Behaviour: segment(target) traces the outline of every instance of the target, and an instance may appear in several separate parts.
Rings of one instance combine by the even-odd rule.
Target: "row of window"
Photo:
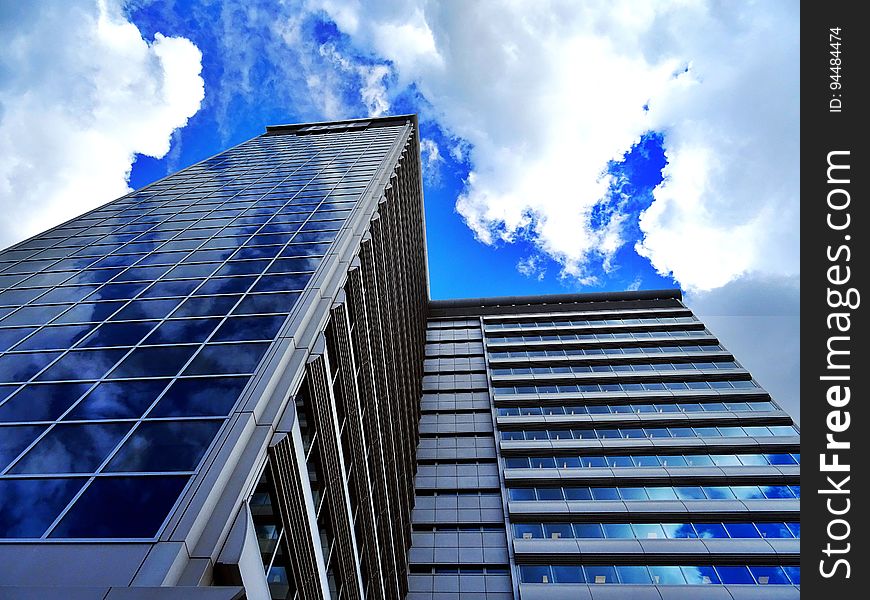
[[[490,352],[490,358],[494,359],[525,358],[568,358],[584,356],[655,354],[669,353],[720,352],[726,352],[725,348],[718,344],[704,345],[631,346],[627,347],[585,348],[496,351]]]
[[[717,361],[712,362],[647,363],[641,364],[627,364],[609,365],[605,364],[546,366],[502,368],[492,368],[493,375],[547,375],[607,373],[647,372],[698,370],[737,369],[742,368],[734,361]]]
[[[731,500],[800,498],[800,485],[772,485],[766,486],[748,485],[716,486],[706,485],[700,486],[686,485],[688,486],[604,487],[574,486],[564,487],[509,488],[509,498],[513,501],[556,501],[563,500],[572,501],[595,500],[709,500],[727,499]]]
[[[5,341],[14,344],[9,350],[17,352],[35,350],[61,350],[74,347],[81,348],[131,347],[137,345],[174,345],[205,342],[273,340],[285,319],[285,315],[229,317],[225,320],[220,317],[140,321],[106,322],[98,326],[90,325],[63,325],[32,328],[0,329],[0,348]]]
[[[759,585],[800,585],[800,566],[642,566],[638,565],[622,566],[592,565],[582,566],[556,565],[520,565],[520,583],[545,583],[566,584],[571,583],[610,584],[659,585],[738,584]]]
[[[487,331],[496,330],[526,328],[539,328],[593,326],[600,325],[614,326],[654,324],[690,323],[698,321],[694,316],[688,315],[687,316],[627,318],[615,319],[583,319],[577,318],[553,320],[541,320],[517,322],[486,323],[485,327]]]
[[[30,384],[21,388],[0,406],[0,422],[50,422],[61,418],[65,421],[139,420],[159,398],[157,405],[148,413],[148,417],[222,417],[227,415],[249,380],[248,376],[229,377],[155,378],[136,380],[104,381],[97,384],[68,382],[51,384]],[[0,436],[5,450],[13,437],[13,432],[24,428],[3,428]],[[0,402],[16,388],[15,386],[0,386]],[[35,432],[27,441],[36,437]]]
[[[509,336],[494,338],[487,338],[487,345],[502,344],[519,344],[527,342],[569,342],[580,341],[643,340],[663,338],[681,338],[713,335],[707,329],[693,329],[691,330],[655,330],[624,332],[614,332],[610,333],[604,332],[576,334],[540,335]]]
[[[611,468],[630,467],[743,466],[772,466],[783,465],[787,466],[800,464],[800,453],[779,453],[761,454],[751,453],[749,454],[693,454],[661,455],[632,455],[533,457],[508,457],[504,459],[506,468],[592,468],[607,467]]]
[[[611,414],[648,414],[653,413],[660,414],[710,412],[743,412],[752,411],[759,412],[774,411],[779,410],[771,401],[761,401],[757,402],[737,402],[677,403],[671,404],[657,403],[653,404],[589,405],[571,405],[515,407],[501,407],[497,409],[499,416],[531,416],[554,415],[588,415]]]
[[[92,302],[45,306],[25,306],[8,316],[0,324],[17,326],[14,331],[0,326],[0,330],[16,341],[34,331],[20,328],[41,326],[49,322],[53,325],[62,325],[116,321],[156,320],[170,317],[177,318],[278,313],[289,313],[305,284],[293,277],[284,282],[279,279],[260,280],[265,286],[283,288],[298,288],[294,290],[212,296],[197,296],[160,299],[138,299],[130,301]],[[213,282],[221,287],[228,279]],[[251,283],[243,282],[245,288]]]
[[[501,440],[548,440],[587,439],[631,439],[686,438],[696,437],[700,438],[721,437],[762,437],[799,435],[793,426],[773,425],[769,426],[669,427],[587,429],[531,430],[501,431]]]
[[[667,391],[752,389],[761,387],[753,380],[734,380],[732,381],[684,381],[592,384],[529,385],[497,387],[493,388],[493,393],[498,396],[523,394],[580,393],[607,392]]]
[[[24,383],[36,376],[35,382],[96,380],[104,378],[121,379],[144,377],[164,377],[177,375],[252,374],[271,342],[217,343],[216,344],[140,347],[133,349],[75,349],[64,354],[60,352],[19,353],[0,356],[0,380],[4,383]]]
[[[729,539],[787,539],[800,538],[800,522],[721,522],[699,523],[585,523],[514,523],[513,528],[514,537],[518,539]]]

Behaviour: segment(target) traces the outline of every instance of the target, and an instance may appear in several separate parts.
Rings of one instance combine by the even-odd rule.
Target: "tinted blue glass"
[[[42,304],[55,303],[76,302],[87,296],[97,288],[92,285],[90,286],[67,286],[55,288],[39,298],[35,303]]]
[[[680,568],[676,566],[650,566],[649,569],[650,575],[654,584],[659,585],[681,585],[687,583]]]
[[[538,500],[546,501],[550,500],[554,500],[558,501],[563,499],[563,494],[561,488],[537,488],[536,492]]]
[[[237,302],[240,296],[206,296],[202,297],[192,297],[186,300],[173,314],[173,318],[197,316],[221,316],[227,314]]]
[[[622,499],[627,500],[647,500],[648,498],[645,488],[619,488],[619,493]]]
[[[315,258],[282,258],[275,261],[266,271],[269,273],[311,272],[315,271],[322,259],[320,256]]]
[[[223,422],[219,420],[207,421],[159,421],[143,422],[125,443],[105,469],[109,472],[140,472],[187,471],[194,470]]]
[[[90,420],[139,418],[154,401],[167,384],[169,380],[144,380],[136,381],[103,382],[99,384],[83,398],[65,418],[65,420]]]
[[[6,354],[0,357],[0,381],[7,382],[23,382],[27,381],[42,369],[60,354],[56,352],[43,352],[39,353]]]
[[[665,487],[648,487],[645,489],[650,500],[674,500],[678,498],[673,488]]]
[[[535,492],[534,488],[511,488],[509,491],[510,499],[516,501],[530,501],[536,499]],[[506,465],[509,467],[511,465]]]
[[[239,277],[225,277],[211,278],[200,288],[193,294],[197,296],[204,295],[229,294],[236,294],[246,292],[257,278],[254,276],[241,276]]]
[[[794,536],[785,523],[766,523],[760,522],[755,524],[756,527],[763,538],[793,538]]]
[[[791,581],[795,585],[800,585],[800,567],[796,566],[784,566],[783,569]]]
[[[111,319],[112,321],[133,320],[161,319],[169,314],[179,303],[181,299],[156,299],[152,300],[133,300],[115,315]]]
[[[131,427],[131,423],[108,423],[106,424],[76,424],[56,426],[31,449],[9,472],[18,474],[35,473],[87,473],[95,471]]]
[[[214,275],[219,276],[246,275],[262,273],[269,264],[270,260],[252,260],[236,261],[234,260],[227,263],[218,270]]]
[[[75,284],[102,283],[108,281],[120,273],[124,269],[120,268],[110,268],[108,269],[91,269],[82,271],[65,281],[66,284]]]
[[[596,487],[591,489],[593,499],[598,500],[619,500],[619,494],[616,488],[612,487]]]
[[[71,306],[69,305],[46,305],[44,306],[25,306],[10,314],[0,321],[0,326],[38,325],[45,324]]]
[[[731,538],[756,538],[760,537],[759,533],[752,523],[724,523],[724,526]]]
[[[603,538],[604,534],[601,525],[596,523],[576,523],[573,525],[574,535],[577,538],[585,539],[590,538]]]
[[[164,322],[155,330],[151,333],[143,343],[148,345],[157,344],[168,344],[199,343],[204,341],[214,330],[220,322],[219,318],[198,318],[194,319],[169,320]]]
[[[0,329],[0,352],[5,351],[13,346],[22,339],[37,329],[34,327],[24,327],[22,328],[16,328]]]
[[[264,275],[252,289],[252,292],[266,292],[289,291],[303,290],[308,282],[311,278],[311,273],[306,274]]]
[[[193,263],[189,264],[181,264],[172,269],[166,276],[167,278],[176,279],[207,277],[212,274],[219,265],[218,263]]]
[[[553,579],[556,583],[566,584],[575,583],[585,583],[585,578],[582,568],[578,566],[569,566],[555,565],[552,567]]]
[[[609,539],[631,539],[635,536],[629,524],[604,523],[602,526],[604,530],[605,537]]]
[[[151,417],[204,416],[224,416],[229,413],[248,381],[249,377],[226,377],[210,378],[179,379],[170,387],[149,415]]]
[[[123,306],[124,302],[114,301],[115,302],[81,303],[76,305],[68,311],[56,319],[55,323],[59,324],[64,323],[75,323],[98,322],[104,320],[116,311]]]
[[[53,531],[49,537],[80,538],[149,538],[154,537],[177,499],[188,479],[186,476],[152,476],[148,477],[98,477],[85,491]]]
[[[522,523],[518,524],[514,524],[514,533],[515,537],[520,539],[539,538],[543,538],[543,530],[541,524],[525,524]]]
[[[699,538],[729,538],[728,534],[724,527],[721,523],[693,523]]]
[[[328,250],[331,244],[319,243],[312,243],[298,244],[294,243],[286,247],[280,254],[281,257],[295,257],[318,256],[323,256]]]
[[[0,422],[53,421],[69,408],[90,386],[89,384],[31,384],[23,388],[0,407]]]
[[[17,347],[16,350],[66,349],[70,347],[86,335],[91,330],[92,326],[88,325],[71,325],[67,326],[57,326],[45,327],[29,338]]]
[[[21,306],[38,297],[45,293],[48,288],[34,288],[30,289],[9,289],[0,293],[0,306]]]
[[[678,498],[682,500],[701,499],[705,499],[706,496],[701,488],[697,486],[680,486],[674,488]]]
[[[39,538],[78,491],[85,482],[85,477],[75,479],[0,479],[0,538]]]
[[[282,246],[278,245],[274,245],[270,246],[262,246],[250,247],[250,246],[239,249],[233,257],[234,260],[251,259],[270,259],[277,255]]]
[[[102,300],[110,300],[131,299],[147,287],[147,283],[139,282],[141,283],[110,283],[103,286],[87,299],[91,301]]]
[[[586,581],[593,584],[618,583],[615,567],[609,566],[585,566],[584,568]]]
[[[526,565],[520,565],[520,578],[523,583],[547,583],[551,581],[550,566]]]
[[[127,350],[117,349],[109,350],[75,350],[66,354],[37,378],[42,381],[64,381],[98,379],[105,375],[117,361],[123,357]]]
[[[684,577],[689,585],[706,584],[720,584],[721,582],[713,567],[709,566],[682,566],[680,568]]]
[[[6,426],[0,427],[0,472],[29,445],[45,428],[45,426],[32,426]]]
[[[202,283],[203,279],[193,279],[189,280],[178,280],[158,281],[141,294],[141,298],[153,298],[172,297],[187,296]]]
[[[157,279],[169,270],[170,267],[166,266],[153,266],[149,267],[133,267],[123,272],[116,277],[115,281],[153,281]]]
[[[184,372],[189,375],[226,374],[248,374],[253,372],[270,343],[256,343],[208,345],[198,354]]]
[[[785,523],[792,533],[796,538],[800,538],[800,522],[789,522]]]
[[[178,373],[182,367],[198,348],[197,346],[172,346],[168,347],[140,347],[133,350],[112,372],[109,377],[113,379],[123,378],[172,376]]]
[[[617,566],[617,570],[620,582],[624,584],[643,584],[647,585],[651,583],[650,573],[646,566]]]
[[[79,347],[98,347],[131,346],[136,345],[157,323],[152,321],[150,322],[136,322],[106,323],[100,326],[85,340],[81,343]]]
[[[755,582],[747,567],[743,566],[719,566],[715,568],[719,577],[723,584],[753,584]]]

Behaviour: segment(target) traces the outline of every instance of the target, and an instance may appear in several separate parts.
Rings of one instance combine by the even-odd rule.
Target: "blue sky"
[[[799,293],[798,182],[798,9],[793,2],[685,3],[588,2],[476,3],[381,0],[364,4],[348,0],[224,1],[83,0],[69,3],[3,4],[0,10],[4,49],[0,56],[0,151],[7,159],[0,169],[0,202],[9,217],[0,228],[0,243],[4,246],[261,133],[266,125],[416,112],[420,116],[431,294],[439,298],[681,287],[695,312],[722,321],[716,333],[796,415]]]

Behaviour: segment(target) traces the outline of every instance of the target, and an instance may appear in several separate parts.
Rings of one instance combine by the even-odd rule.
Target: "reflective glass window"
[[[0,357],[0,381],[9,382],[25,382],[27,381],[52,361],[60,355],[56,352],[43,352],[37,353],[6,354]]]
[[[149,416],[154,417],[208,416],[226,416],[232,408],[248,381],[248,377],[209,377],[207,378],[183,379],[176,380],[166,392]]]
[[[114,379],[122,378],[172,376],[176,375],[196,350],[197,346],[166,346],[164,347],[140,347],[133,350],[111,373],[110,377]]]
[[[220,318],[192,318],[190,319],[175,319],[164,321],[143,341],[144,345],[198,343],[204,342],[220,322]]]
[[[148,477],[99,477],[95,479],[51,533],[50,538],[151,538],[155,536],[187,481],[188,476],[152,476]]]
[[[585,579],[583,570],[580,566],[558,565],[553,565],[552,570],[553,578],[555,583],[567,584],[576,583],[585,583]]]
[[[718,575],[712,566],[681,566],[680,568],[684,577],[689,585],[708,584],[720,584],[721,582]]]
[[[588,583],[597,584],[607,584],[618,583],[615,566],[599,566],[584,566],[585,576]]]
[[[162,379],[139,380],[108,382],[103,382],[99,384],[92,390],[66,415],[65,420],[135,419],[140,417],[154,401],[170,380]]]
[[[221,316],[227,314],[238,301],[239,296],[196,296],[188,299],[172,314],[172,318],[187,317],[210,316]]]
[[[89,473],[95,471],[131,427],[131,423],[107,423],[103,424],[75,424],[55,426],[20,460],[15,465],[10,472],[18,474],[39,473]]]
[[[17,350],[34,350],[65,349],[69,348],[81,339],[91,330],[92,326],[88,325],[68,325],[66,326],[51,326],[42,328],[24,342],[18,345]],[[26,331],[32,331],[31,328]]]
[[[145,337],[152,328],[156,325],[156,321],[136,322],[105,323],[96,328],[91,335],[80,344],[80,347],[101,347],[124,346],[131,346],[135,345]]]
[[[4,426],[0,427],[0,472],[29,445],[35,440],[38,435],[43,432],[46,426],[32,425],[24,426]]]
[[[140,472],[185,471],[193,470],[198,464],[221,425],[223,421],[213,420],[205,421],[157,421],[143,422],[127,440],[105,469],[110,472]]]
[[[718,566],[715,569],[719,577],[723,584],[751,584],[755,583],[754,579],[746,566]]]
[[[39,538],[86,482],[86,478],[41,478],[39,479],[0,479],[0,538]]]
[[[268,347],[270,343],[264,342],[262,343],[223,344],[217,345],[208,345],[198,354],[184,372],[191,375],[218,374],[248,374],[253,372]]]
[[[24,387],[0,406],[0,422],[52,421],[56,419],[72,405],[90,386],[90,384],[60,383],[62,384],[31,384]]]
[[[648,568],[645,566],[616,566],[620,582],[624,584],[636,584],[647,585],[651,583],[651,580]]]
[[[650,566],[649,571],[653,583],[657,585],[681,585],[687,583],[679,566]]]

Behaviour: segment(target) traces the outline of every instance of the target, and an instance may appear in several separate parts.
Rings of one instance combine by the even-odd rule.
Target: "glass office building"
[[[547,598],[792,598],[799,593],[799,437],[790,419],[681,302],[678,291],[434,301],[428,297],[417,118],[410,116],[271,127],[263,134],[0,253],[0,596],[12,598],[394,599]]]

